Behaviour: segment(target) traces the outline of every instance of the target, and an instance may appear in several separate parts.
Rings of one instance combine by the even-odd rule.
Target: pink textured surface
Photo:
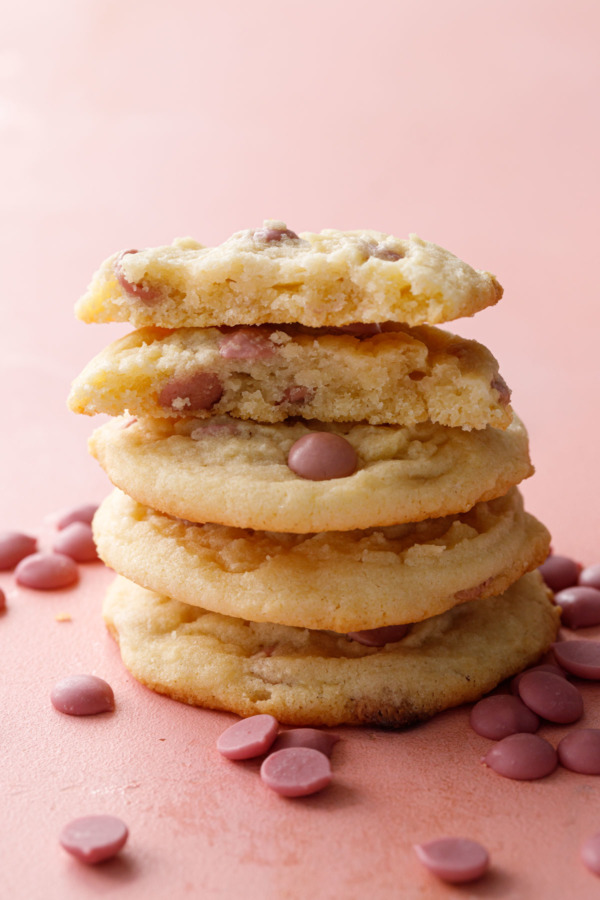
[[[103,498],[109,485],[84,448],[93,422],[65,410],[69,382],[91,356],[127,327],[85,327],[72,318],[72,306],[102,258],[120,248],[154,245],[188,233],[209,244],[267,217],[283,218],[294,231],[370,227],[398,234],[414,231],[498,275],[506,290],[500,305],[452,328],[487,344],[499,359],[518,411],[528,425],[537,475],[524,486],[528,507],[550,526],[555,550],[589,564],[599,561],[598,391],[600,306],[597,302],[598,116],[600,6],[592,0],[550,5],[540,0],[383,1],[369,8],[355,0],[307,0],[300,6],[265,0],[214,3],[33,0],[4,10],[0,59],[0,280],[3,423],[0,527],[50,534],[43,517],[67,506]],[[214,741],[234,716],[182,706],[141,688],[125,671],[98,614],[110,574],[98,564],[88,564],[78,586],[55,594],[15,588],[11,574],[0,574],[8,608],[0,617],[3,671],[0,703],[3,884],[7,896],[69,900],[97,897],[324,898],[464,898],[464,890],[440,884],[417,862],[412,845],[446,835],[474,838],[489,849],[493,865],[483,880],[468,887],[472,898],[596,898],[600,885],[578,858],[581,842],[598,831],[599,779],[561,770],[531,785],[499,777],[478,762],[490,743],[468,729],[468,710],[451,711],[418,728],[392,733],[374,729],[344,729],[331,757],[335,780],[323,793],[295,802],[276,796],[260,783],[257,761],[237,765],[219,757]],[[120,857],[90,871],[69,858],[57,844],[61,828],[75,816],[115,814],[130,826],[130,839]],[[57,714],[48,700],[54,682],[75,671],[104,677],[115,690],[116,712],[82,720]],[[600,727],[599,687],[582,683],[586,711],[580,727]],[[541,733],[556,744],[566,727],[544,726]]]

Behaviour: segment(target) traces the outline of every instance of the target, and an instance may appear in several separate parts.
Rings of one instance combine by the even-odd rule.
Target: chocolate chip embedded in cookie
[[[506,431],[491,428],[468,432],[427,423],[411,427],[292,421],[266,425],[219,416],[217,420],[138,420],[123,428],[124,419],[115,419],[93,432],[89,447],[115,485],[145,505],[189,521],[212,522],[252,529],[301,533],[351,529],[411,522],[466,511],[477,502],[499,496],[531,474],[526,431],[516,418]],[[358,461],[354,473],[315,481],[297,474],[289,465],[290,449],[303,437],[328,432],[351,445]]]
[[[401,322],[409,325],[436,324],[472,314],[495,303],[502,297],[502,288],[491,274],[473,269],[448,251],[413,234],[404,240],[377,231],[330,231],[297,234],[281,222],[266,221],[262,228],[239,231],[218,247],[206,248],[191,239],[177,240],[170,246],[114,254],[99,268],[87,292],[75,307],[78,317],[88,322],[129,321],[137,327],[151,325],[173,328],[185,326],[203,327],[222,324],[299,323],[309,326],[337,326],[355,323]]]
[[[444,709],[478,699],[501,681],[535,661],[548,649],[557,632],[559,615],[537,573],[527,574],[501,596],[462,605],[413,627],[403,641],[380,648],[368,647],[331,632],[253,622],[191,607],[118,578],[108,591],[103,610],[107,626],[118,641],[124,664],[138,680],[154,690],[190,704],[229,710],[243,716],[271,714],[281,723],[304,726],[355,724],[404,725],[427,718]]]
[[[413,424],[430,420],[440,424],[469,430],[491,426],[505,428],[511,423],[510,392],[499,373],[497,361],[484,346],[433,327],[410,328],[388,323],[381,326],[352,325],[350,334],[343,329],[312,329],[302,326],[241,326],[229,328],[141,329],[114,342],[93,359],[74,382],[68,404],[77,413],[130,414],[155,417],[193,416],[198,418],[226,414],[262,422],[280,422],[291,416],[328,421],[364,421],[374,424]]]
[[[543,525],[524,512],[521,498],[516,488],[502,498],[479,504],[465,514],[392,527],[302,535],[253,531],[211,524],[197,525],[180,521],[142,506],[117,490],[105,500],[95,518],[94,531],[100,554],[109,567],[137,583],[191,605],[200,605],[217,612],[258,621],[352,633],[421,621],[457,605],[498,594],[544,558],[551,538]],[[356,640],[379,639],[381,635],[359,634]]]

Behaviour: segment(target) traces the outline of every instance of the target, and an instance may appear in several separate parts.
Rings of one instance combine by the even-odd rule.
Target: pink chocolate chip
[[[552,591],[556,592],[577,584],[578,579],[581,568],[580,564],[570,558],[558,555],[552,555],[538,568],[546,584]]]
[[[329,784],[332,776],[330,763],[328,757],[324,753],[309,747],[302,747],[298,746],[279,750],[269,755],[262,764],[260,772],[263,782],[278,794],[289,797],[307,796],[321,790]]]
[[[81,522],[87,524],[91,524],[95,513],[98,508],[98,504],[83,504],[67,509],[61,513],[55,524],[58,530],[61,530],[75,522]]]
[[[565,678],[566,676],[564,671],[557,665],[550,663],[542,664],[530,668],[516,675],[511,681],[511,690],[513,694],[519,694],[519,685],[523,676],[529,672],[541,671],[550,672],[558,676]]]
[[[342,436],[328,432],[313,432],[302,437],[295,442],[290,449],[287,462],[290,469],[305,479],[318,481],[346,477],[352,475],[356,469],[358,462],[358,458],[354,447]]]
[[[359,338],[367,338],[373,336],[382,332],[381,324],[376,323],[355,323],[347,325],[334,327],[329,329],[329,332],[335,334],[347,334]]]
[[[581,694],[575,686],[564,678],[549,672],[537,672],[525,672],[519,683],[519,695],[525,704],[537,714],[548,721],[561,724],[568,724],[577,721],[583,714],[583,699]]]
[[[306,386],[298,385],[291,385],[284,391],[280,402],[296,405],[304,404],[310,401],[314,398],[316,392],[314,388],[310,388]]]
[[[50,695],[52,704],[58,711],[68,715],[79,716],[93,715],[114,710],[114,692],[107,682],[97,676],[81,674],[67,677],[63,679],[54,686]]]
[[[333,747],[340,739],[338,735],[312,728],[296,728],[280,732],[271,748],[271,752],[275,752],[283,749],[294,747],[306,747],[320,752],[330,757]]]
[[[219,353],[221,357],[226,359],[247,360],[266,359],[272,357],[276,352],[274,344],[266,333],[259,328],[250,326],[236,329],[219,339]]]
[[[39,552],[27,557],[20,562],[16,569],[15,576],[18,583],[24,586],[39,590],[54,590],[70,586],[77,582],[79,576],[77,564],[74,560],[64,554]]]
[[[538,716],[533,712],[518,698],[509,694],[498,694],[483,699],[474,705],[470,714],[470,726],[478,735],[494,740],[500,740],[512,734],[521,733],[533,733],[538,730],[540,723]]]
[[[585,567],[580,573],[578,581],[579,585],[596,588],[600,590],[600,563]]]
[[[278,722],[272,715],[260,714],[247,718],[235,723],[224,731],[217,740],[217,749],[225,757],[232,760],[240,760],[252,758],[263,754],[268,751],[277,736],[278,728]]]
[[[143,282],[134,283],[129,281],[124,274],[122,268],[121,263],[124,256],[137,253],[140,251],[133,249],[121,251],[114,264],[114,270],[117,280],[125,292],[140,299],[146,306],[153,306],[162,298],[162,291],[160,287],[148,285]]]
[[[498,374],[491,380],[491,388],[499,394],[498,402],[503,406],[507,406],[510,401],[511,395],[511,391],[510,389],[500,374]]]
[[[410,627],[408,624],[385,626],[379,628],[346,633],[347,637],[352,640],[367,646],[378,647],[384,646],[385,644],[399,641],[404,638]]]
[[[53,551],[64,554],[77,562],[91,562],[99,559],[94,540],[91,525],[81,522],[74,522],[60,531],[53,545]]]
[[[600,775],[600,729],[579,729],[568,734],[558,743],[557,750],[560,763],[566,768],[575,772],[591,775]]]
[[[128,835],[128,829],[124,822],[116,817],[109,815],[95,815],[78,818],[70,822],[62,831],[59,840],[64,849],[79,860],[87,864],[95,864],[115,856],[125,845]]]
[[[589,680],[600,680],[600,641],[573,640],[555,643],[552,649],[559,664],[568,672],[578,677]]]
[[[377,244],[370,242],[364,244],[364,249],[368,256],[377,258],[386,261],[397,261],[405,256],[404,251],[400,248],[395,250],[382,244]]]
[[[510,735],[494,744],[482,761],[498,774],[511,779],[520,780],[534,780],[547,776],[555,770],[558,761],[556,752],[550,743],[536,734],[524,733]]]
[[[284,237],[293,240],[299,239],[299,236],[294,232],[286,228],[264,228],[262,229],[255,230],[254,237],[257,240],[268,243],[277,242],[281,241]]]
[[[37,542],[36,538],[20,532],[8,531],[0,534],[0,570],[8,570],[12,569],[24,558],[36,552],[37,546]]]
[[[599,832],[586,840],[582,846],[580,851],[581,859],[585,866],[593,873],[600,876],[600,834]]]
[[[223,386],[218,376],[211,372],[198,372],[185,378],[175,378],[167,382],[159,392],[158,401],[162,407],[175,409],[183,413],[190,411],[207,410],[220,400],[223,393]]]
[[[554,598],[557,605],[561,607],[561,623],[572,629],[595,626],[600,624],[600,589],[590,586],[578,585],[559,591]]]
[[[472,881],[482,877],[489,867],[489,856],[487,851],[480,843],[464,838],[441,838],[424,844],[414,845],[415,852],[420,860],[431,872],[444,881],[451,883],[463,883]]]

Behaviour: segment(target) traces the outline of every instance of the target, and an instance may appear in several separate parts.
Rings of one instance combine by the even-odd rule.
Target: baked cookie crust
[[[506,430],[491,428],[468,432],[425,422],[414,427],[293,421],[265,425],[223,417],[207,420],[185,420],[115,419],[97,429],[90,438],[90,450],[116,486],[144,505],[176,517],[199,523],[212,522],[244,528],[299,533],[344,530],[417,521],[466,511],[478,502],[501,496],[532,473],[526,430],[516,417]],[[359,465],[353,475],[321,481],[309,480],[294,473],[287,464],[288,451],[298,439],[315,431],[326,431],[343,436],[356,450]]]
[[[522,498],[515,487],[506,496],[478,505],[465,514],[386,528],[304,535],[252,531],[217,525],[192,525],[145,508],[117,490],[102,503],[94,521],[94,534],[100,556],[109,567],[138,584],[185,603],[250,620],[345,632],[420,621],[462,603],[499,594],[526,572],[541,564],[548,554],[550,535],[543,525],[523,510]]]
[[[330,632],[255,623],[192,607],[144,589],[120,577],[111,586],[103,606],[106,624],[118,642],[124,664],[139,681],[152,689],[186,703],[230,711],[245,716],[268,712],[284,724],[333,726],[343,724],[368,724],[396,727],[424,720],[447,708],[477,700],[503,680],[537,661],[556,637],[560,617],[537,571],[518,580],[503,595],[462,605],[412,627],[403,641],[372,649]]]
[[[207,248],[190,238],[175,240],[172,245],[114,254],[101,265],[87,291],[76,306],[76,315],[85,322],[129,321],[137,327],[153,325],[167,328],[297,322],[311,327],[392,321],[413,325],[436,324],[473,314],[495,303],[502,297],[502,288],[492,274],[475,269],[446,250],[413,234],[404,240],[376,231],[341,231],[333,230],[295,235],[283,223],[269,220],[262,227],[237,232],[218,247]],[[267,239],[266,234],[280,231],[280,239]]]
[[[510,392],[499,373],[497,362],[485,346],[427,325],[415,329],[387,324],[380,333],[356,336],[294,326],[245,326],[224,331],[216,328],[167,330],[151,328],[140,329],[110,344],[85,367],[72,386],[69,407],[76,413],[162,417],[207,417],[223,414],[263,422],[280,422],[291,416],[328,421],[363,421],[373,424],[411,425],[429,420],[445,426],[464,428],[507,427],[511,422]]]

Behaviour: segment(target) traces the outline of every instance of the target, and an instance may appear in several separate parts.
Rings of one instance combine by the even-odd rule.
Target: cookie
[[[240,326],[225,331],[215,328],[168,331],[146,327],[114,342],[89,363],[73,385],[69,401],[72,411],[87,414],[105,413],[116,416],[126,413],[154,417],[186,415],[201,418],[221,413],[262,422],[280,422],[291,416],[328,421],[360,421],[409,425],[429,420],[448,426],[465,428],[507,427],[512,418],[510,392],[499,374],[496,360],[484,346],[426,325],[415,329],[387,324],[380,333],[372,333],[380,326],[360,326],[365,334],[339,334],[296,326]]]
[[[297,235],[279,222],[267,221],[262,228],[239,231],[218,247],[206,248],[191,239],[176,240],[171,246],[116,253],[103,263],[83,298],[76,304],[76,316],[87,322],[129,321],[137,327],[154,325],[168,328],[294,322],[316,327],[365,322],[398,321],[409,325],[436,324],[472,314],[499,301],[503,290],[492,275],[476,270],[442,248],[412,235],[407,240],[374,231],[327,231]]]
[[[516,417],[506,430],[491,428],[470,432],[426,422],[412,427],[291,421],[265,425],[218,416],[215,420],[186,420],[114,419],[97,429],[90,438],[90,450],[116,486],[146,506],[192,522],[211,522],[244,528],[300,533],[355,529],[417,521],[466,511],[478,502],[501,496],[531,473],[526,430]],[[317,480],[299,475],[288,466],[289,454],[299,448],[299,440],[315,434],[319,445],[324,432],[357,458],[357,468],[352,475]],[[321,455],[327,463],[337,464],[337,445],[333,454],[327,446]]]
[[[117,490],[103,502],[94,520],[94,535],[100,556],[111,569],[139,584],[190,605],[199,605],[220,613],[265,622],[346,632],[421,621],[461,603],[499,594],[526,572],[541,564],[548,555],[550,536],[544,526],[524,511],[521,496],[515,487],[506,496],[478,505],[462,515],[376,529],[303,535],[252,531],[212,524],[200,525],[187,523],[146,508]]]
[[[231,711],[243,716],[269,712],[284,724],[296,725],[374,724],[388,726],[406,725],[429,717],[442,710],[478,699],[501,681],[533,663],[549,648],[557,633],[559,616],[537,571],[523,577],[500,596],[468,603],[414,626],[400,642],[373,649],[330,632],[252,622],[244,619],[228,617],[174,601],[118,577],[110,588],[104,604],[105,622],[118,641],[124,664],[138,680],[154,690],[186,703]]]

